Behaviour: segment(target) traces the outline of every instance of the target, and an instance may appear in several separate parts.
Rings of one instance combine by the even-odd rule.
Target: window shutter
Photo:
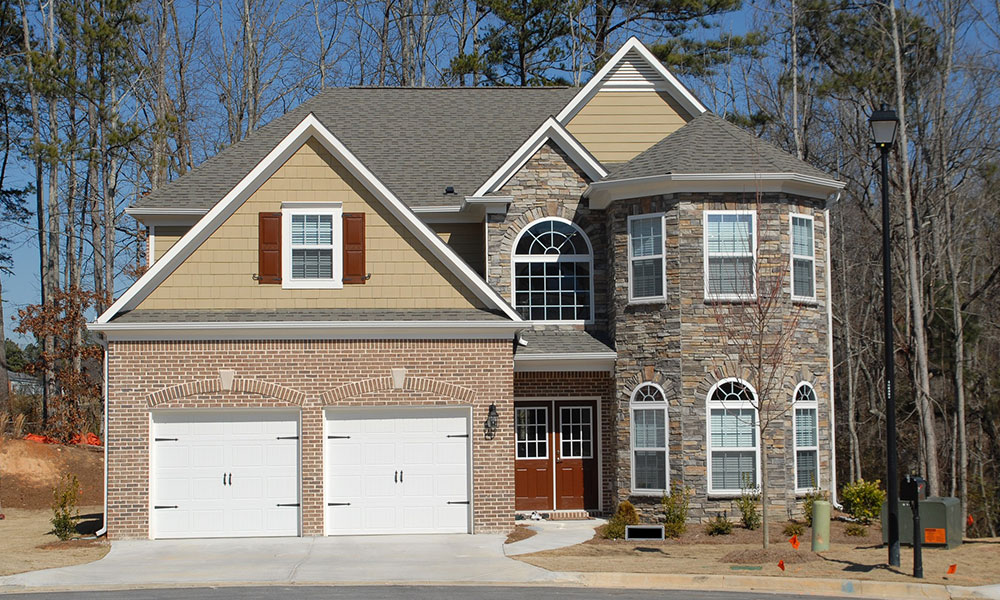
[[[343,222],[343,283],[348,284],[364,284],[368,278],[366,268],[365,245],[365,213],[349,213],[345,212],[342,216]]]
[[[281,256],[282,214],[278,212],[260,212],[259,217],[259,262],[257,278],[259,284],[280,284],[282,264]]]

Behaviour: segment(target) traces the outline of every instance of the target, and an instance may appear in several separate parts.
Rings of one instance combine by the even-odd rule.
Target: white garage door
[[[415,533],[466,533],[470,532],[469,425],[468,409],[404,409],[380,408],[361,411],[329,409],[326,416],[326,526],[328,535]]]
[[[151,472],[152,538],[169,538],[288,536],[299,536],[299,420],[297,412],[261,410],[227,410],[209,412],[177,411],[153,412],[152,468]]]

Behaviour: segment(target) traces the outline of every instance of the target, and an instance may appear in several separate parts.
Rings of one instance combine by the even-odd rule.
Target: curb
[[[861,598],[918,598],[930,600],[957,600],[993,598],[970,587],[943,585],[853,580],[849,579],[813,579],[754,576],[662,574],[634,573],[592,572],[588,573],[574,573],[582,586],[600,588],[713,590],[717,591],[786,593]]]

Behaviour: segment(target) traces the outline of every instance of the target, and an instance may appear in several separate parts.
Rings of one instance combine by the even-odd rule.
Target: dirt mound
[[[728,553],[720,558],[719,562],[742,565],[754,565],[776,563],[783,560],[785,564],[792,564],[816,561],[819,557],[810,551],[804,550],[797,551],[792,548],[771,547],[766,550],[761,548],[737,550]]]
[[[80,506],[103,504],[103,449],[84,446],[67,446],[36,443],[18,439],[0,438],[0,508],[46,509],[52,506],[54,489],[66,474],[75,474],[79,480],[82,492],[79,501]]]

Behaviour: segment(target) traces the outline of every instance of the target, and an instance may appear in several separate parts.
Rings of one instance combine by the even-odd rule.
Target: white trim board
[[[607,176],[608,172],[600,162],[553,117],[549,117],[470,197],[477,199],[489,193],[497,191],[513,177],[547,140],[552,140],[583,170],[592,181],[597,181]]]
[[[514,372],[538,372],[547,371],[574,372],[591,372],[596,371],[613,373],[617,357],[616,352],[593,352],[591,353],[554,353],[548,354],[514,355]]]
[[[513,321],[523,321],[518,313],[404,204],[335,136],[311,112],[259,163],[191,229],[176,243],[106,311],[96,319],[96,324],[106,324],[118,313],[134,309],[215,231],[290,157],[311,138],[315,138],[343,165],[419,240],[465,285],[487,306],[500,310]]]
[[[568,124],[572,119],[587,103],[595,95],[608,84],[609,75],[626,60],[627,55],[634,53],[647,62],[663,80],[663,84],[655,87],[666,93],[694,117],[706,112],[707,108],[647,49],[643,43],[633,36],[627,40],[603,67],[592,77],[588,83],[560,112],[555,118],[562,124]],[[620,85],[611,84],[611,88],[623,89]]]

